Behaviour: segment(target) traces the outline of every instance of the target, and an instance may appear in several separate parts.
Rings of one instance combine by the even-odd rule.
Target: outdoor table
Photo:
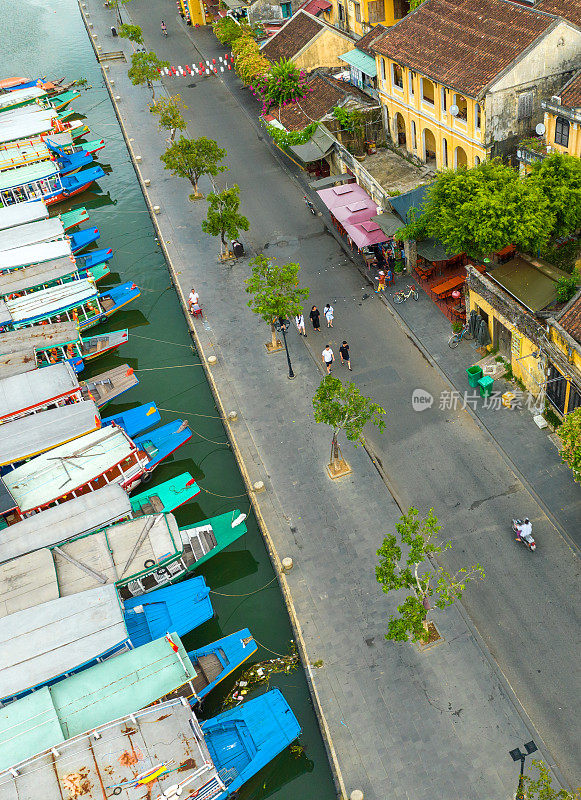
[[[442,299],[450,295],[452,291],[465,283],[465,276],[460,275],[455,277],[435,286],[431,287],[431,290],[433,294]]]

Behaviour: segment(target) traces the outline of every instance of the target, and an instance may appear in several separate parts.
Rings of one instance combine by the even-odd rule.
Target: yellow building
[[[554,87],[555,76],[563,76],[579,58],[581,50],[581,31],[569,22],[531,8],[498,0],[425,0],[419,7],[373,42],[372,49],[376,55],[379,98],[383,106],[384,126],[395,143],[435,169],[473,167],[488,157],[510,153],[519,140],[530,134],[542,119],[541,87]]]
[[[371,30],[374,25],[380,23],[386,26],[391,26],[404,17],[409,12],[409,0],[331,0],[331,8],[326,9],[323,15],[325,20],[345,31],[362,36]]]
[[[278,31],[261,45],[261,54],[273,63],[282,59],[291,60],[299,69],[309,72],[319,67],[333,68],[341,65],[340,56],[344,53],[346,48],[354,44],[348,35],[303,9],[299,9]]]
[[[188,17],[192,25],[206,25],[206,20],[204,6],[202,0],[177,0],[178,9],[185,17],[187,21]]]
[[[513,374],[540,403],[546,399],[559,414],[564,415],[581,405],[581,292],[553,318],[546,319],[537,315],[555,301],[557,280],[565,274],[550,265],[518,256],[505,264],[494,266],[483,276],[471,265],[467,266],[468,311],[474,311],[486,322],[491,340],[491,348],[498,352],[511,366]]]
[[[581,70],[561,89],[558,95],[552,96],[550,100],[542,103],[542,107],[545,111],[544,123],[545,127],[545,141],[549,147],[576,157],[581,157]]]

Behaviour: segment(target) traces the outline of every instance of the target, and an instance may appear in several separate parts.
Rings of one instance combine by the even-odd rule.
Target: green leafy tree
[[[194,200],[203,196],[199,191],[198,184],[200,177],[205,174],[214,177],[229,168],[219,163],[226,157],[226,150],[219,147],[215,141],[203,136],[196,139],[187,139],[181,135],[179,140],[174,142],[161,157],[166,169],[171,170],[174,175],[188,179],[192,186],[194,191],[190,198]]]
[[[305,73],[299,70],[297,66],[291,61],[283,58],[271,65],[266,74],[258,77],[253,83],[253,88],[265,105],[265,110],[273,106],[277,107],[303,97],[307,91],[306,86]]]
[[[560,302],[567,302],[572,299],[575,294],[576,294],[579,283],[579,273],[575,267],[570,277],[561,277],[557,282],[556,290],[557,296],[557,300]]]
[[[299,263],[291,263],[279,265],[263,255],[259,255],[250,262],[252,269],[252,276],[245,281],[247,292],[252,295],[251,299],[248,303],[253,312],[262,317],[271,327],[272,342],[267,347],[272,350],[278,349],[280,345],[276,335],[275,322],[280,318],[289,318],[302,312],[302,303],[309,297],[309,289],[299,287],[298,275],[300,268]]]
[[[555,218],[551,234],[554,237],[564,236],[577,231],[581,226],[581,159],[559,152],[555,152],[533,165],[530,175],[526,178],[526,182],[534,185],[541,193],[548,203]]]
[[[118,24],[120,25],[122,24],[121,13],[121,7],[132,0],[106,0],[106,5],[107,7],[116,11],[116,16]]]
[[[159,116],[159,124],[160,128],[170,131],[170,142],[174,141],[176,131],[186,130],[187,124],[181,113],[181,109],[187,109],[187,107],[181,100],[180,94],[167,98],[161,98],[151,107],[151,111]]]
[[[558,434],[563,444],[563,448],[561,454],[562,461],[572,470],[575,482],[581,483],[581,407],[578,407],[567,415],[558,429]]]
[[[525,774],[518,789],[522,789],[522,796],[527,798],[527,800],[581,800],[581,786],[571,792],[563,789],[559,790],[552,787],[552,780],[549,769],[545,763],[536,759],[531,762],[539,772],[536,780]]]
[[[429,598],[434,597],[434,606],[442,610],[461,597],[468,581],[484,578],[484,572],[478,564],[468,568],[461,568],[452,576],[439,565],[431,566],[429,556],[434,556],[451,547],[451,542],[443,544],[435,540],[441,528],[432,508],[425,520],[418,520],[418,510],[411,507],[395,526],[397,534],[388,534],[378,552],[379,562],[376,568],[376,578],[385,593],[404,590],[411,592],[397,609],[400,616],[390,616],[386,639],[397,641],[427,641],[428,635],[427,615],[432,606]],[[406,546],[407,556],[402,555],[402,544]]]
[[[128,75],[134,85],[141,85],[146,84],[152,91],[153,99],[155,103],[155,90],[153,82],[160,79],[160,70],[169,66],[169,62],[158,59],[157,55],[153,52],[137,52],[132,54],[131,61],[131,66],[128,72]]]
[[[366,424],[370,422],[383,432],[385,425],[384,416],[386,412],[381,406],[361,394],[357,386],[353,383],[343,384],[340,379],[327,375],[321,382],[313,398],[314,417],[316,422],[328,425],[332,430],[330,472],[337,471],[343,461],[338,443],[338,434],[343,430],[347,439],[355,444],[362,439],[362,433]]]
[[[247,85],[252,84],[257,80],[259,76],[266,74],[270,66],[270,62],[263,56],[257,43],[254,37],[248,34],[244,34],[233,42],[232,47],[232,53],[235,59],[235,70],[242,81]]]
[[[519,177],[516,171],[495,158],[471,169],[449,170],[439,174],[427,191],[421,214],[398,234],[408,239],[413,238],[420,230],[441,240],[448,251],[454,253],[464,252],[478,260],[513,243],[522,250],[535,251],[547,241],[553,227],[555,217],[546,198],[535,184]]]
[[[226,241],[226,235],[231,241],[237,238],[240,230],[249,230],[249,220],[239,212],[240,201],[238,184],[216,193],[210,193],[207,198],[209,205],[206,220],[202,221],[201,226],[203,231],[214,236],[220,236],[221,246],[221,254],[228,254],[228,247]]]
[[[121,38],[125,38],[136,44],[143,45],[144,41],[141,27],[138,25],[122,24],[119,29],[118,33]]]
[[[421,5],[424,0],[410,0],[409,5],[409,9],[408,13],[412,12],[413,11]]]
[[[239,23],[231,17],[227,16],[212,24],[213,32],[222,44],[229,47],[235,41],[243,35],[247,35],[255,38],[255,34],[248,25],[243,25]]]

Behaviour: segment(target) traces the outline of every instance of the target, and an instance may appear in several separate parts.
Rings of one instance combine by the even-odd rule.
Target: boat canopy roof
[[[32,222],[12,228],[8,230],[0,231],[0,251],[10,250],[24,246],[61,239],[65,238],[65,232],[63,224],[59,218],[57,217],[50,219],[46,219]]]
[[[50,134],[50,136],[45,138],[46,143],[54,146],[61,147],[69,146],[73,144],[73,140],[72,136],[68,130],[63,132]]]
[[[10,615],[0,621],[0,698],[7,698],[47,682],[90,661],[126,641],[127,633],[122,608],[114,585],[106,585],[71,597],[55,599]]]
[[[59,172],[59,167],[55,162],[49,161],[46,161],[20,167],[0,173],[0,191],[34,182],[40,180],[50,178]]]
[[[5,230],[17,226],[40,220],[48,219],[49,213],[48,209],[44,202],[40,200],[30,202],[15,204],[5,208],[0,208],[0,230]]]
[[[13,497],[1,478],[0,479],[0,513],[4,514],[16,508],[17,504]]]
[[[91,533],[109,526],[128,516],[132,508],[127,494],[119,484],[111,484],[48,509],[3,529],[0,539],[0,564],[41,548],[61,543],[81,535]]]
[[[101,424],[98,410],[93,400],[84,400],[79,402],[57,407],[29,417],[24,417],[4,423],[1,430],[0,443],[0,466],[9,465],[32,457],[61,445],[97,429]]]
[[[41,326],[26,328],[0,334],[0,354],[6,354],[15,353],[27,349],[42,350],[60,346],[80,340],[80,333],[77,325],[72,320],[59,323],[53,323]],[[8,276],[0,276],[0,286],[3,278]]]
[[[72,255],[70,243],[68,239],[61,239],[56,241],[45,241],[37,243],[33,243],[22,246],[18,245],[12,248],[0,253],[0,271],[19,268],[33,264],[42,263],[59,258],[68,257]]]
[[[78,269],[74,259],[63,258],[14,270],[7,273],[0,273],[0,296],[4,298],[8,295],[28,290],[46,283],[56,281],[77,273]]]
[[[34,86],[31,87],[15,90],[4,95],[0,95],[0,109],[23,102],[30,101],[47,96],[47,92],[43,89],[39,87]]]
[[[38,456],[4,476],[4,482],[18,504],[21,511],[25,513],[52,501],[87,483],[131,455],[135,447],[121,428],[107,426]]]
[[[0,115],[0,122],[2,125],[14,122],[20,122],[24,120],[33,118],[39,120],[47,121],[58,117],[58,113],[53,107],[45,108],[35,103],[15,108],[11,108],[3,111]]]
[[[34,349],[29,349],[13,353],[0,355],[0,379],[8,378],[37,369],[36,355]]]
[[[67,308],[76,307],[96,298],[99,294],[93,282],[87,279],[80,279],[71,282],[54,286],[11,300],[4,301],[10,315],[10,321],[15,324],[21,323],[30,320],[39,319],[52,316]]]
[[[7,123],[0,126],[0,144],[26,139],[46,133],[51,131],[53,127],[53,119],[48,119],[44,118],[40,115],[27,115],[21,120],[9,120]]]
[[[76,674],[50,687],[46,687],[0,710],[0,772],[19,762],[29,758],[41,751],[58,745],[66,740],[108,722],[113,708],[116,714],[130,714],[177,689],[185,682],[196,677],[196,672],[179,637],[173,632],[170,637],[178,649],[177,654],[165,637],[156,640]]]
[[[83,775],[83,785],[94,788],[90,794],[95,797],[105,777],[111,787],[125,786],[122,798],[135,796],[136,771],[171,765],[167,770],[162,769],[155,779],[155,797],[172,796],[176,781],[185,786],[185,795],[209,798],[226,796],[226,791],[211,757],[200,726],[188,704],[176,699],[135,711],[118,719],[110,720],[118,712],[116,704],[111,707],[104,726],[87,726],[90,731],[66,740],[50,707],[45,701],[38,708],[39,720],[46,719],[48,735],[56,735],[56,740],[33,757],[14,761],[11,766],[19,766],[13,773],[6,769],[0,775],[0,797],[22,800],[38,800],[40,786],[45,800],[59,800],[70,795],[70,775]],[[28,728],[37,711],[31,704],[22,709],[22,725]],[[139,752],[141,760],[137,764],[126,755]]]
[[[74,371],[68,362],[61,362],[30,373],[0,380],[0,419],[11,417],[24,410],[31,409],[47,403],[57,398],[68,396],[76,391],[80,392],[78,380]]]

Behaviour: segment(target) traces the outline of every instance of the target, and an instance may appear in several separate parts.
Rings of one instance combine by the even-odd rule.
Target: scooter
[[[536,550],[536,544],[534,539],[532,535],[522,535],[520,531],[520,526],[522,526],[524,520],[516,519],[512,519],[512,529],[516,536],[516,540],[523,543],[529,550],[534,551]]]
[[[312,214],[315,215],[317,214],[316,208],[306,195],[303,198],[305,203]]]

